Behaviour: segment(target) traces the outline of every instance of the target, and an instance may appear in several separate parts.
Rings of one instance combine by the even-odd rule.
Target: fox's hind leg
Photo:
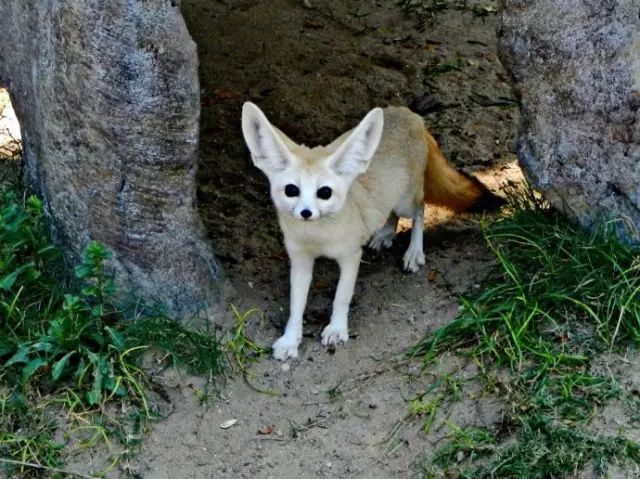
[[[380,251],[383,247],[387,248],[391,247],[393,241],[396,233],[399,217],[393,212],[391,212],[384,226],[375,232],[369,243],[370,248],[376,251]]]
[[[412,226],[410,242],[409,246],[403,257],[403,263],[405,271],[413,272],[417,272],[420,266],[425,265],[425,256],[423,250],[424,215],[424,204],[421,198],[414,206],[414,210],[412,218]]]

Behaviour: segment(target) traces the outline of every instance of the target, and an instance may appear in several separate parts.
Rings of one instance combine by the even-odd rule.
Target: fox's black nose
[[[302,213],[300,213],[303,218],[306,219],[310,218],[312,216],[312,212],[310,210],[306,209],[305,209],[300,212]]]

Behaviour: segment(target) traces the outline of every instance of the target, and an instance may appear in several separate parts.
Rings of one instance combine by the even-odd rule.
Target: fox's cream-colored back
[[[422,201],[424,176],[427,158],[427,146],[423,139],[424,126],[423,119],[406,108],[398,107],[389,107],[384,109],[385,125],[380,143],[368,169],[353,185],[354,200],[365,213],[376,209],[387,215],[391,211],[397,209],[396,213],[400,216],[411,217],[412,205],[415,200]],[[370,212],[364,216],[371,214],[377,218],[378,214]],[[382,225],[378,224],[374,230]]]

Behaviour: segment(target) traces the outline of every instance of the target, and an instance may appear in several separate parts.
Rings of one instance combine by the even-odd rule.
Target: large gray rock
[[[518,152],[520,162],[533,184],[541,190],[552,204],[573,214],[588,228],[602,218],[617,220],[617,231],[624,240],[640,242],[640,5],[637,0],[502,0],[503,10],[499,43],[501,60],[512,76],[522,104],[522,121]]]
[[[55,238],[75,262],[85,245],[93,238],[107,245],[115,254],[111,264],[119,283],[143,298],[158,300],[173,314],[186,314],[218,301],[223,276],[204,237],[195,205],[195,175],[198,144],[199,96],[196,47],[188,33],[176,1],[86,0],[2,0],[0,7],[0,82],[8,87],[22,127],[26,173],[31,184],[44,198],[49,221]]]

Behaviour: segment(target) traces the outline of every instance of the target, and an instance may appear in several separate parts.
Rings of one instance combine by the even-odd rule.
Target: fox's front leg
[[[342,343],[348,341],[348,317],[349,307],[353,294],[361,257],[362,251],[359,247],[357,251],[350,255],[346,255],[337,259],[340,269],[340,277],[336,293],[333,304],[333,309],[330,324],[322,331],[322,344],[326,346]]]
[[[293,254],[290,250],[289,254],[291,263],[290,280],[290,315],[283,335],[273,343],[273,355],[275,359],[284,360],[298,357],[298,347],[302,338],[302,331],[303,315],[313,271],[314,258],[308,255],[297,252]]]

